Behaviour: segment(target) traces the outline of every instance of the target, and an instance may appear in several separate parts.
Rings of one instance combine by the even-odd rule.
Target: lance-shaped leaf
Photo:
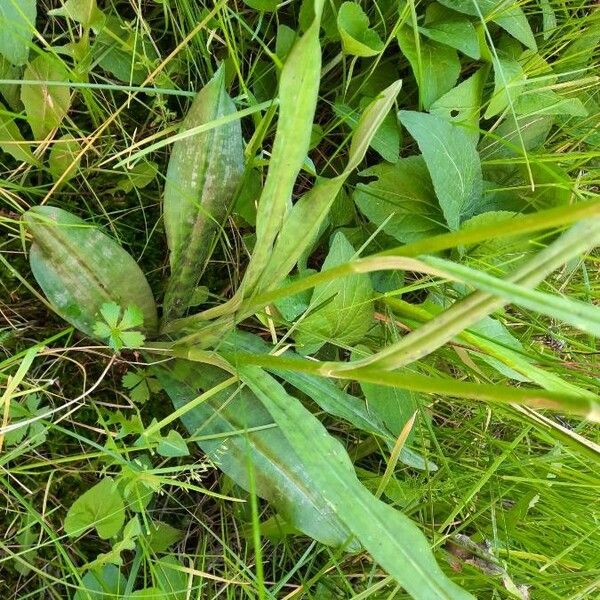
[[[314,0],[314,19],[302,37],[296,41],[288,56],[281,73],[279,88],[279,117],[265,184],[258,204],[256,224],[256,243],[243,282],[244,290],[251,290],[256,284],[269,259],[275,239],[281,228],[283,220],[290,206],[293,188],[297,177],[304,163],[310,144],[313,119],[317,102],[321,68],[321,49],[319,39],[321,14],[323,10],[324,0]]]
[[[188,306],[188,302],[210,255],[216,235],[223,224],[231,207],[232,200],[243,171],[243,140],[239,120],[234,120],[177,141],[174,145],[168,168],[164,194],[164,221],[170,253],[171,275],[165,296],[165,314],[168,319],[181,316]],[[224,70],[222,66],[205,87],[198,93],[183,123],[183,131],[214,122],[236,111],[235,106],[225,89]]]
[[[271,503],[291,525],[321,542],[333,546],[341,546],[351,537],[349,531],[320,494],[317,484],[307,473],[294,450],[279,429],[269,426],[274,421],[250,389],[243,388],[222,391],[194,407],[180,418],[191,435],[198,438],[197,443],[225,473],[246,490],[250,490],[249,469],[254,469],[254,485],[257,494]],[[157,376],[176,409],[184,408],[186,404],[198,397],[202,390],[211,389],[227,380],[228,374],[216,367],[183,360],[177,360],[166,365],[152,367],[152,373]]]
[[[284,221],[271,256],[260,279],[260,284],[263,289],[271,289],[277,286],[294,267],[296,263],[313,242],[335,199],[349,175],[355,170],[362,161],[372,140],[392,106],[401,88],[402,82],[398,80],[388,87],[366,107],[357,124],[352,137],[347,165],[343,172],[335,178],[321,178],[311,190],[296,203]]]
[[[332,437],[314,415],[295,398],[291,397],[277,381],[259,368],[244,366],[239,369],[240,376],[265,406],[298,456],[302,470],[313,480],[324,502],[333,510],[371,554],[405,589],[413,598],[446,600],[473,599],[471,595],[447,578],[436,562],[427,539],[408,517],[374,497],[358,480],[351,461],[342,445]]]
[[[33,275],[58,314],[82,332],[94,337],[94,327],[103,304],[113,302],[124,308],[135,305],[143,314],[143,331],[152,334],[157,326],[156,308],[148,282],[134,259],[116,242],[97,228],[65,210],[48,206],[36,206],[25,213],[24,220],[33,237],[33,243],[30,253],[30,262]]]

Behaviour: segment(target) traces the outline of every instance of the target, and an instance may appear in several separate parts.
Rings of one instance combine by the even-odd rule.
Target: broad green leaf
[[[79,23],[86,28],[100,28],[104,21],[104,15],[97,5],[96,0],[63,0],[64,4],[59,8],[48,11],[48,16],[54,16],[67,17]]]
[[[167,523],[160,521],[152,521],[149,525],[149,531],[147,534],[147,542],[149,547],[153,552],[158,553],[165,552],[169,547],[182,539],[184,534],[181,530],[173,527]]]
[[[17,160],[30,164],[37,164],[37,161],[32,152],[28,144],[24,139],[14,119],[4,106],[0,102],[0,149],[10,155]]]
[[[24,105],[28,122],[31,127],[34,137],[39,140],[43,139],[54,129],[60,125],[69,110],[71,102],[71,94],[68,85],[64,85],[69,79],[68,73],[62,61],[53,55],[46,52],[33,59],[26,68],[23,75],[23,79],[40,83],[23,84],[21,88],[21,99]],[[60,85],[50,85],[55,81]]]
[[[400,160],[392,165],[383,163],[369,168],[360,175],[378,178],[369,184],[359,183],[356,187],[353,198],[361,212],[378,227],[382,226],[385,233],[404,243],[426,238],[445,231],[444,218],[440,210],[426,165],[421,156],[411,156]]]
[[[272,12],[276,10],[278,5],[281,2],[278,0],[244,0],[244,3],[251,8],[262,11]]]
[[[108,539],[114,536],[119,532],[125,521],[125,508],[122,499],[115,482],[111,477],[105,477],[76,500],[68,511],[64,524],[64,529],[69,537],[75,537],[91,528],[95,528],[100,538]]]
[[[415,598],[436,600],[447,599],[472,599],[471,595],[447,578],[437,564],[427,540],[413,522],[403,514],[377,499],[358,481],[351,461],[343,447],[299,401],[289,395],[279,383],[259,368],[246,366],[239,369],[241,378],[257,396],[267,409],[297,454],[302,469],[314,480],[323,499],[337,514],[376,561],[401,584],[408,593]]]
[[[58,181],[63,176],[62,182],[67,182],[75,176],[79,167],[80,161],[79,155],[81,148],[80,143],[70,134],[66,134],[53,142],[49,157],[49,169],[54,181]]]
[[[429,112],[461,126],[478,140],[479,137],[479,124],[483,90],[487,73],[487,67],[482,67],[467,79],[435,101],[430,107]]]
[[[554,122],[554,118],[550,115],[531,115],[519,116],[515,119],[513,115],[509,113],[493,134],[482,139],[480,146],[481,158],[485,161],[509,157],[522,156],[524,152],[540,147],[546,139]]]
[[[456,50],[447,46],[421,38],[418,48],[415,41],[415,32],[409,26],[404,26],[397,34],[398,43],[402,52],[409,62],[418,85],[420,97],[424,108],[428,109],[438,99],[454,87],[460,74],[460,64]]]
[[[173,556],[165,556],[153,565],[153,578],[156,585],[164,593],[163,600],[189,600],[189,578],[188,574],[181,563]]]
[[[343,51],[347,54],[360,57],[368,57],[377,55],[383,50],[384,45],[378,34],[373,30],[369,28],[369,18],[364,12],[360,5],[355,2],[347,1],[340,6],[337,17],[337,22],[338,28],[342,42]]]
[[[164,193],[163,212],[165,227],[170,254],[171,273],[165,295],[165,319],[181,317],[188,306],[189,300],[210,256],[216,236],[230,211],[234,193],[241,179],[244,164],[242,135],[240,121],[236,120],[175,142],[169,162]],[[225,89],[225,71],[222,65],[215,75],[197,95],[185,118],[182,128],[188,130],[220,119],[236,112],[235,106]]]
[[[75,600],[104,600],[120,598],[124,592],[126,587],[126,580],[124,576],[116,565],[108,564],[100,570],[90,571],[81,578],[81,583],[72,599]]]
[[[302,354],[310,354],[315,352],[328,340],[340,345],[351,345],[361,340],[373,325],[373,306],[372,302],[373,292],[368,275],[356,274],[315,287],[311,301],[311,307],[314,311],[301,321],[295,334],[295,340]],[[333,238],[330,250],[322,267],[322,272],[351,260],[355,253],[354,249],[342,233],[337,233]]]
[[[130,169],[128,169],[124,177],[117,182],[116,189],[128,193],[135,189],[142,189],[146,187],[155,180],[159,170],[158,166],[155,162],[141,159]]]
[[[499,58],[493,60],[494,68],[494,89],[487,108],[484,115],[484,119],[488,119],[499,114],[514,102],[519,95],[522,88],[527,78],[520,62],[512,59]]]
[[[463,16],[434,3],[428,6],[426,13],[426,18],[424,26],[418,28],[418,31],[430,39],[458,50],[468,56],[476,60],[480,59],[480,49],[479,40],[475,28],[470,20]]]
[[[517,115],[565,115],[583,117],[587,116],[588,112],[579,98],[575,97],[567,97],[559,94],[551,90],[528,90],[518,95],[514,103],[514,109]]]
[[[98,229],[64,210],[49,206],[37,206],[26,212],[23,218],[34,240],[30,252],[30,263],[33,275],[58,314],[81,331],[92,337],[101,307],[106,304],[115,304],[119,308],[133,305],[142,311],[145,332],[154,333],[157,326],[156,306],[149,286],[144,275],[135,261],[119,244]]]
[[[250,390],[230,388],[217,394],[186,412],[181,419],[191,436],[197,437],[197,444],[225,473],[244,489],[250,490],[248,468],[254,469],[254,480],[256,493],[271,503],[276,510],[297,529],[325,544],[339,547],[348,540],[350,534],[346,527],[321,497],[316,484],[299,465],[299,458],[279,429],[271,427],[272,418]],[[167,365],[155,365],[151,371],[158,377],[177,410],[197,398],[200,390],[208,390],[225,381],[229,375],[213,366],[176,359]]]
[[[35,24],[37,12],[36,8],[37,4],[36,0],[0,0],[0,53],[14,65],[23,65],[27,63],[31,39],[35,31]]]
[[[170,458],[190,455],[186,443],[182,436],[177,431],[172,429],[169,432],[167,436],[161,439],[157,447],[157,453],[164,457]]]
[[[477,210],[482,191],[482,177],[480,160],[476,148],[474,138],[462,128],[434,115],[409,111],[400,111],[399,116],[400,120],[418,144],[427,165],[437,197],[447,223],[451,230],[457,230],[461,222]]]
[[[444,6],[462,13],[490,20],[496,23],[516,39],[532,50],[537,50],[537,45],[533,33],[523,10],[516,0],[439,0]]]

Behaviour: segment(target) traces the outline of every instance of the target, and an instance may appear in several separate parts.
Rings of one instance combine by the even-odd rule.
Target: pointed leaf
[[[440,210],[426,164],[421,156],[411,156],[400,160],[392,165],[383,163],[372,167],[362,172],[361,175],[378,178],[369,184],[359,183],[356,187],[353,198],[361,212],[377,226],[383,226],[383,230],[389,235],[404,243],[426,238],[445,231],[443,223],[444,218]]]
[[[427,165],[442,211],[451,230],[456,230],[462,221],[477,209],[482,190],[482,177],[480,160],[475,146],[476,142],[463,128],[452,124],[437,116],[409,111],[400,111],[399,116],[402,123],[417,142]]]
[[[315,483],[299,465],[298,457],[278,428],[269,427],[273,420],[257,398],[246,388],[238,390],[232,388],[219,393],[185,413],[181,419],[191,436],[199,436],[198,445],[225,473],[244,489],[249,489],[248,469],[253,468],[256,493],[271,503],[295,528],[328,545],[340,546],[348,540],[349,532],[331,508],[322,498]],[[154,366],[151,371],[158,377],[177,410],[198,397],[199,391],[210,389],[227,379],[227,374],[216,367],[177,359],[168,365]]]
[[[373,325],[373,307],[372,300],[373,292],[369,277],[365,274],[356,274],[315,287],[311,301],[311,307],[317,307],[323,303],[327,303],[302,320],[295,335],[295,339],[302,354],[315,353],[326,341],[331,340],[341,345],[351,345],[361,340]],[[322,267],[323,271],[344,263],[351,259],[355,253],[354,249],[342,233],[338,233],[334,236],[329,253]]]
[[[230,211],[234,192],[240,180],[243,169],[243,143],[239,119],[175,142],[169,163],[164,196],[164,219],[170,253],[171,272],[165,297],[165,310],[167,318],[181,317],[187,308],[189,300],[210,255],[215,237]],[[222,66],[205,87],[198,93],[183,123],[183,130],[188,130],[220,119],[235,112],[235,106],[225,90],[225,72]]]

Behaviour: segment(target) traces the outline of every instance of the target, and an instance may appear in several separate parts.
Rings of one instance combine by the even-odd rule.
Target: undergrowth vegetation
[[[0,0],[0,345],[0,587],[6,599],[185,600],[204,598],[417,599],[517,598],[582,600],[600,595],[599,360],[600,313],[599,78],[600,13],[594,1],[470,0],[286,0]]]

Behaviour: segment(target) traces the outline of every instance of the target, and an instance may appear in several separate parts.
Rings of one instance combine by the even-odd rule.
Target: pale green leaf
[[[472,596],[447,578],[437,564],[427,540],[413,522],[403,514],[377,499],[358,481],[352,463],[343,447],[298,400],[288,395],[284,388],[261,369],[254,367],[244,367],[240,369],[240,376],[266,407],[297,454],[303,468],[314,480],[322,497],[335,511],[375,560],[403,586],[407,592],[415,598],[434,600],[471,600]]]
[[[137,327],[143,326],[144,317],[142,312],[138,306],[132,305],[128,305],[124,311],[119,326],[121,330],[131,329]]]
[[[63,0],[64,4],[59,8],[48,11],[48,16],[56,16],[67,17],[79,23],[86,28],[99,28],[102,24],[104,20],[104,14],[98,9],[96,0]]]
[[[68,85],[63,85],[69,78],[67,70],[60,59],[46,52],[39,55],[30,62],[24,71],[23,79],[32,81],[36,83],[23,84],[21,88],[21,99],[24,105],[28,122],[36,139],[40,140],[45,138],[51,131],[60,125],[69,110],[71,101],[71,94]],[[55,81],[60,85],[51,85]]]
[[[276,10],[280,0],[244,0],[244,3],[251,8],[261,11],[272,12]]]
[[[340,6],[337,17],[337,22],[338,28],[342,42],[342,47],[345,53],[355,56],[364,57],[375,56],[383,50],[384,45],[377,32],[369,28],[369,18],[364,12],[360,5],[355,2],[347,1]]]
[[[117,328],[119,323],[119,319],[121,312],[121,307],[117,303],[113,302],[109,302],[102,305],[100,309],[100,313],[108,325],[112,328]]]
[[[99,537],[103,539],[108,539],[116,535],[124,524],[125,516],[125,507],[115,482],[111,477],[105,477],[76,500],[68,511],[64,524],[64,529],[69,537],[75,537],[92,527],[96,529]]]

